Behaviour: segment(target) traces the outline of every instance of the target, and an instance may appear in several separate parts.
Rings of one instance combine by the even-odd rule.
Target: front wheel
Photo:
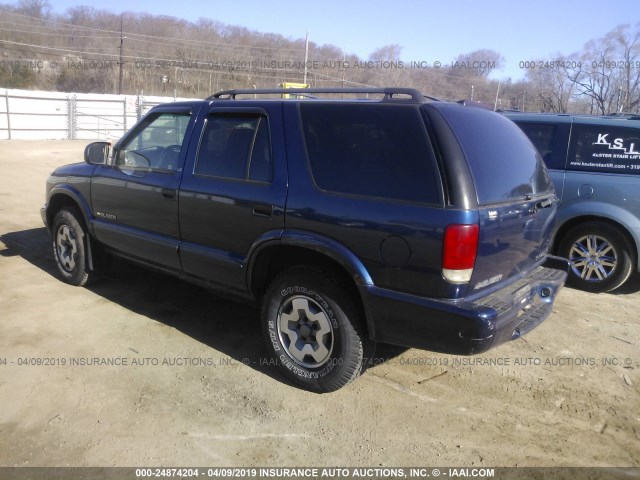
[[[83,286],[88,282],[92,274],[89,268],[86,249],[87,234],[81,223],[81,213],[75,208],[69,207],[59,211],[54,218],[52,226],[52,243],[55,261],[59,271],[66,282],[75,286]]]
[[[355,303],[335,279],[321,270],[311,267],[301,266],[290,268],[275,278],[265,294],[262,312],[262,324],[269,352],[284,375],[303,388],[320,393],[334,391],[354,380],[362,371],[365,354],[372,350],[373,344],[364,334],[361,315]]]
[[[599,222],[588,222],[577,226],[568,231],[562,239],[559,246],[559,254],[570,260],[570,270],[567,282],[570,286],[590,292],[605,292],[614,290],[624,284],[631,275],[633,266],[631,249],[626,239],[615,227]]]

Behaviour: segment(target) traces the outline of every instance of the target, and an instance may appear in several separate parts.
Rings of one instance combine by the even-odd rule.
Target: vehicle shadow
[[[113,259],[102,276],[95,282],[85,288],[104,298],[133,312],[174,328],[230,358],[233,362],[241,363],[285,384],[292,385],[278,370],[276,366],[267,362],[267,353],[264,346],[259,317],[260,313],[257,306],[234,302],[216,295],[204,288],[180,280],[171,276],[151,271],[124,260]],[[59,278],[52,254],[47,230],[43,227],[0,235],[0,240],[8,248],[0,250],[0,257],[18,256],[55,278]]]
[[[8,257],[19,256],[31,263],[52,276],[56,276],[57,268],[53,259],[48,233],[45,227],[41,227],[28,230],[13,232],[0,235],[0,240],[6,247],[6,249],[0,249],[0,257]]]
[[[172,327],[232,359],[283,383],[296,386],[278,372],[277,367],[269,360],[264,344],[260,322],[260,313],[257,305],[236,302],[219,296],[204,288],[165,274],[155,272],[124,260],[113,258],[97,280],[85,288],[111,302],[119,305],[135,313]],[[0,235],[0,241],[6,245],[7,249],[0,249],[0,256],[5,257],[19,256],[56,279],[60,279],[53,257],[47,230],[43,227],[14,232]],[[407,348],[380,343],[376,345],[373,357],[369,359],[368,367],[380,365],[402,354]]]
[[[625,295],[640,292],[640,275],[638,272],[634,272],[631,276],[623,286],[610,293],[617,295]]]
[[[174,328],[230,358],[283,383],[296,386],[280,374],[276,366],[269,362],[264,344],[259,318],[261,313],[256,305],[236,302],[219,296],[204,288],[183,281],[177,278],[149,270],[120,259],[113,259],[100,278],[86,288],[98,295],[133,312]],[[60,279],[54,262],[47,230],[42,227],[0,235],[0,240],[7,248],[0,250],[0,257],[18,256],[55,278]],[[406,348],[379,343],[376,348],[374,358],[370,360],[370,367],[382,364],[402,354]],[[634,294],[640,291],[640,276],[636,273],[627,284],[612,293],[616,295]]]
[[[640,274],[634,272],[627,281],[620,287],[612,291],[597,293],[593,293],[593,295],[610,295],[621,296],[630,295],[635,293],[640,292]],[[566,286],[567,289],[574,290],[579,292],[584,291],[576,287]]]

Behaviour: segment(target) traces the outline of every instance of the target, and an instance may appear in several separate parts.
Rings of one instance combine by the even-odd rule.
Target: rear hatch
[[[431,104],[429,116],[442,126],[444,120],[455,136],[458,147],[445,146],[446,154],[455,156],[454,149],[466,159],[466,167],[455,172],[449,165],[444,165],[453,202],[452,207],[477,208],[480,228],[477,256],[466,296],[503,285],[528,272],[543,261],[550,244],[557,205],[556,197],[549,174],[540,155],[522,131],[511,121],[491,111],[454,104]],[[454,194],[468,174],[475,189],[475,199]]]

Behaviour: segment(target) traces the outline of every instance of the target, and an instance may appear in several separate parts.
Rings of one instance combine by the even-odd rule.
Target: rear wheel
[[[352,381],[363,371],[365,355],[372,351],[374,344],[364,334],[362,317],[356,305],[338,281],[318,268],[299,266],[287,270],[274,279],[265,294],[262,312],[262,323],[268,350],[283,374],[301,387],[316,392],[328,392],[337,390]]]
[[[89,268],[86,248],[87,234],[82,224],[81,214],[77,208],[68,207],[59,211],[54,218],[52,226],[52,243],[55,261],[59,271],[66,282],[75,286],[83,286],[91,279],[92,273]]]
[[[605,292],[613,290],[625,283],[632,273],[632,251],[625,237],[617,228],[601,222],[588,222],[570,229],[562,240],[559,247],[559,254],[569,259],[571,265],[567,283],[576,288],[592,292]]]

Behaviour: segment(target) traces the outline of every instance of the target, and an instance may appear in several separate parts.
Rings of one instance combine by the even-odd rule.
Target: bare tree
[[[402,46],[395,44],[390,44],[379,48],[370,54],[369,59],[375,61],[375,60],[384,61],[384,60],[393,61],[399,60],[402,50]]]
[[[453,70],[461,72],[462,76],[468,76],[486,78],[495,70],[500,70],[503,66],[504,62],[504,58],[499,52],[488,49],[479,49],[472,52],[460,55],[457,57],[452,66]]]
[[[504,57],[496,50],[480,49],[457,56],[453,63],[439,66],[401,61],[402,47],[396,44],[380,46],[365,59],[344,52],[334,45],[319,45],[309,41],[309,61],[305,65],[305,38],[290,39],[275,33],[256,32],[240,26],[227,25],[215,20],[201,19],[194,23],[174,17],[129,12],[124,15],[124,92],[167,93],[201,96],[206,92],[229,88],[273,87],[284,81],[302,81],[305,66],[308,70],[308,82],[315,86],[402,86],[415,88],[428,95],[450,100],[471,99],[504,108],[558,112],[574,111],[599,113],[640,111],[640,25],[621,25],[605,36],[587,43],[581,53],[582,62],[574,68],[560,68],[556,60],[566,60],[561,55],[556,58],[554,68],[529,71],[525,79],[517,82],[488,78],[503,67]],[[59,15],[52,13],[49,0],[15,0],[15,5],[0,5],[0,13],[8,24],[0,33],[0,54],[5,62],[0,77],[0,87],[20,85],[30,88],[54,88],[81,91],[115,91],[118,80],[121,14],[89,7],[74,7]],[[13,19],[22,26],[13,29],[10,24]],[[365,60],[375,61],[374,68]],[[47,69],[39,66],[52,65]]]
[[[51,11],[51,7],[50,3],[46,0],[19,0],[19,10],[30,16],[42,19],[46,19],[49,15]]]
[[[631,112],[639,106],[640,102],[640,23],[637,23],[634,30],[628,25],[620,26],[609,34],[612,38],[613,43],[618,47],[621,58],[618,62],[618,66],[620,70],[620,95],[618,111],[623,110],[627,112]]]
[[[615,70],[611,67],[612,58],[615,58],[615,47],[609,42],[605,42],[602,40],[594,41],[592,40],[586,44],[584,51],[581,57],[580,64],[569,73],[569,80],[575,82],[580,91],[580,94],[590,98],[593,106],[591,114],[595,112],[603,115],[609,112],[611,107],[615,90],[614,85],[616,81],[614,77]]]
[[[628,24],[618,27],[602,38],[588,42],[585,46],[581,59],[581,65],[568,74],[568,78],[576,83],[580,94],[589,98],[593,107],[591,113],[605,114],[625,110],[629,112],[637,111],[640,106],[640,23],[633,30]]]
[[[557,60],[551,61],[542,60],[533,62],[536,68],[527,70],[526,78],[530,83],[531,94],[535,96],[540,103],[540,110],[545,112],[566,113],[569,111],[569,102],[577,84],[571,76],[570,68],[573,62],[567,58],[559,56]]]

